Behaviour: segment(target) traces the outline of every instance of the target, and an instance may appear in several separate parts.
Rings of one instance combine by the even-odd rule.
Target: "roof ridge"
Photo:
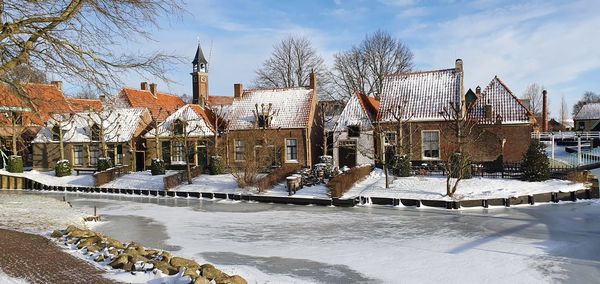
[[[404,76],[415,75],[431,73],[443,72],[456,71],[456,68],[449,68],[445,69],[439,69],[423,71],[405,72],[401,72],[392,74],[388,74],[384,76],[386,77],[397,77]]]
[[[274,91],[272,92],[278,91],[297,90],[302,89],[306,89],[307,91],[311,90],[310,88],[306,87],[282,87],[278,88],[253,88],[244,90],[244,92],[248,92],[265,91]]]
[[[528,115],[533,115],[533,114],[521,101],[521,100],[516,97],[510,89],[498,76],[499,75],[495,75],[490,84],[494,81],[496,81],[502,85],[508,92],[511,97],[523,108],[527,111]],[[485,91],[485,88],[482,92],[482,95]]]
[[[142,92],[147,92],[151,94],[150,90],[145,90],[129,87],[123,87],[122,91],[123,90],[130,90]],[[157,96],[159,94],[166,95],[170,96],[179,97],[178,95],[164,92],[158,91],[156,92]]]

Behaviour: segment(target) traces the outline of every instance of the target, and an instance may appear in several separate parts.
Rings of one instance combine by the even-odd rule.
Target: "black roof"
[[[200,44],[198,44],[197,50],[193,60],[192,63],[195,64],[206,64],[208,63],[205,57],[201,48]]]

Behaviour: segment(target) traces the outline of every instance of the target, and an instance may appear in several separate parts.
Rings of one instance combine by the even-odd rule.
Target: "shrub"
[[[470,159],[466,155],[457,152],[452,155],[451,160],[451,174],[454,179],[460,177],[463,179],[468,179],[472,178],[471,163]]]
[[[55,168],[55,175],[58,177],[68,176],[71,175],[71,168],[70,164],[68,160],[61,160],[57,162]]]
[[[110,158],[102,157],[98,159],[97,170],[101,172],[113,167],[112,162]]]
[[[221,156],[211,156],[210,161],[210,174],[213,175],[217,175],[225,173],[226,166],[225,165]]]
[[[151,164],[151,174],[154,175],[164,175],[166,171],[165,168],[165,163],[163,160],[157,159],[152,159]]]
[[[333,178],[328,182],[327,186],[330,190],[331,194],[331,197],[336,198],[342,197],[344,193],[348,191],[354,184],[369,175],[372,170],[372,166],[357,166],[344,173]]]
[[[549,160],[546,154],[545,149],[545,145],[538,140],[533,139],[524,157],[523,161],[521,165],[522,175],[521,179],[527,181],[543,181],[548,179],[550,175],[549,172]]]
[[[393,169],[393,174],[394,174],[400,177],[407,177],[411,175],[411,164],[410,159],[408,155],[395,155],[393,158],[391,165],[392,171]]]
[[[12,173],[22,173],[23,171],[23,160],[21,156],[13,155],[12,154],[9,158],[7,165],[7,170]]]

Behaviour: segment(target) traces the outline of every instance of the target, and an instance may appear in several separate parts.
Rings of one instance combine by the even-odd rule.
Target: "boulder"
[[[247,284],[247,282],[245,279],[238,275],[234,275],[220,280],[215,283],[219,284]]]
[[[78,245],[78,248],[81,249],[85,247],[87,247],[94,244],[95,245],[99,244],[102,240],[100,237],[96,236],[88,238],[87,238],[80,241]]]
[[[169,262],[172,257],[172,254],[170,252],[166,251],[162,251],[160,255],[161,257],[162,255],[162,260]]]
[[[205,264],[200,267],[201,275],[206,278],[210,280],[215,280],[217,283],[222,280],[229,277],[227,274],[217,269],[213,266],[209,264]]]
[[[193,280],[193,284],[209,284],[212,282],[204,277],[200,276],[199,276],[197,277]]]
[[[197,272],[197,268],[199,267],[195,267],[187,268],[186,266],[185,273],[184,271],[183,276],[188,276],[192,279],[194,279],[199,276]]]
[[[160,270],[163,273],[167,275],[173,275],[178,273],[179,272],[178,269],[170,265],[168,262],[164,261],[157,261],[159,262],[154,262],[152,263],[156,269]]]
[[[103,262],[105,259],[104,255],[101,255],[97,256],[94,260],[94,261],[99,262]]]
[[[123,268],[125,264],[129,263],[129,260],[128,255],[124,254],[122,254],[118,256],[108,265],[111,266],[113,268],[117,269],[121,269]]]
[[[54,230],[51,234],[50,236],[54,238],[59,238],[63,236],[61,235],[63,235],[61,231],[57,230]]]
[[[97,235],[96,234],[96,233],[92,231],[88,230],[76,229],[68,233],[67,235],[72,238],[89,238]]]
[[[94,244],[93,244],[86,246],[87,252],[95,253],[100,251],[101,249],[101,248]]]
[[[79,230],[79,228],[73,225],[68,225],[65,231],[67,234],[75,230]]]
[[[169,262],[172,266],[176,267],[180,267],[195,268],[194,270],[198,269],[200,266],[196,261],[179,257],[172,257]]]
[[[146,255],[146,252],[144,248],[142,247],[136,247],[130,246],[132,247],[127,247],[124,252],[130,254],[135,255],[133,254],[142,256]]]
[[[112,247],[118,249],[124,249],[125,247],[123,243],[110,237],[103,237],[103,241],[108,247]]]

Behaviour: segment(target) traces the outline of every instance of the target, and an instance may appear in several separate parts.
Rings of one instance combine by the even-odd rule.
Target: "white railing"
[[[600,148],[593,148],[589,150],[584,150],[582,146],[582,141],[588,141],[594,139],[600,139],[600,132],[559,132],[555,133],[551,132],[532,132],[532,138],[551,142],[550,149],[550,157],[554,160],[558,160],[577,166],[587,165],[595,163],[600,163]],[[577,141],[577,148],[576,153],[572,153],[569,155],[563,155],[559,158],[556,158],[556,147],[555,140],[568,140]]]
[[[532,132],[531,137],[535,139],[545,140],[548,141],[553,138],[556,139],[573,139],[580,138],[583,140],[600,139],[600,132],[598,131],[574,132],[576,131],[562,132]]]

